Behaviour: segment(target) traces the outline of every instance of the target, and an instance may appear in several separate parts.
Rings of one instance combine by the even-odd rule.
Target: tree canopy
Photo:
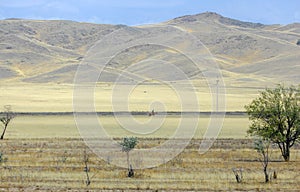
[[[250,119],[251,123],[248,133],[253,136],[259,136],[269,140],[274,143],[277,144],[281,151],[283,157],[285,161],[289,161],[290,157],[290,149],[296,142],[300,140],[300,91],[299,87],[291,86],[285,89],[284,85],[279,85],[273,89],[267,89],[260,93],[259,97],[253,100],[250,104],[245,106]]]
[[[138,139],[135,137],[125,137],[124,139],[123,137],[123,141],[119,144],[122,146],[122,151],[127,152],[128,152],[133,149],[134,149],[138,142]]]

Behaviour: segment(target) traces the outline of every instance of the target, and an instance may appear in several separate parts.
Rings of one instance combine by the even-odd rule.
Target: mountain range
[[[78,66],[83,61],[91,48],[99,41],[105,39],[106,45],[102,50],[109,52],[116,43],[113,38],[107,39],[118,30],[138,36],[142,41],[144,37],[156,37],[163,42],[173,36],[179,28],[199,39],[212,55],[214,60],[219,66],[227,84],[237,86],[258,85],[285,82],[296,84],[300,82],[300,23],[285,25],[269,25],[240,21],[224,17],[216,13],[207,12],[202,14],[184,16],[160,23],[148,25],[134,26],[98,24],[59,20],[35,20],[13,19],[0,20],[0,82],[54,83],[72,83]],[[136,53],[133,48],[124,51],[112,60],[110,67],[106,67],[99,81],[110,82],[115,80],[117,74],[131,63],[139,64],[132,68],[131,72],[139,74],[146,74],[149,69],[153,73],[161,73],[168,81],[176,81],[176,75],[156,62],[159,58],[179,66],[189,77],[194,79],[201,78],[201,71],[196,71],[188,65],[184,65],[186,59],[179,55],[171,54],[172,50],[167,50],[163,47],[148,44],[139,48]],[[146,58],[153,62],[142,63]],[[122,40],[122,34],[118,37]]]

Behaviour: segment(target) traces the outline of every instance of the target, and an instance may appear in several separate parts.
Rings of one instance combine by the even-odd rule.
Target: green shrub
[[[0,153],[0,163],[6,162],[7,160],[7,158],[5,158],[3,153],[1,151]]]

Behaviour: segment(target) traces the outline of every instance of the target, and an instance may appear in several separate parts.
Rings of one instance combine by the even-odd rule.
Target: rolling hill
[[[296,44],[300,37],[300,24],[296,23],[287,25],[267,25],[240,21],[224,17],[215,13],[207,12],[196,15],[188,15],[164,22],[156,24],[132,27],[123,25],[107,25],[58,20],[50,21],[14,19],[0,20],[0,82],[56,83],[72,83],[78,66],[84,59],[89,50],[97,41],[102,40],[106,43],[106,47],[101,47],[101,51],[113,54],[113,46],[121,46],[121,41],[125,39],[130,42],[129,34],[141,42],[148,38],[156,38],[163,43],[177,38],[178,29],[182,30],[199,39],[212,55],[214,60],[219,64],[227,85],[238,86],[248,86],[284,82],[298,84],[300,80],[300,46]],[[130,73],[141,76],[155,74],[168,81],[180,81],[175,71],[170,71],[157,60],[165,60],[177,67],[191,78],[196,79],[201,78],[201,71],[185,64],[189,60],[179,54],[175,54],[173,49],[156,45],[146,44],[142,46],[125,49],[114,57],[105,68],[99,80],[106,82],[115,81],[123,69],[130,67]],[[87,69],[87,74],[94,71],[93,66]],[[111,38],[115,32],[119,32],[117,38]],[[173,42],[178,46],[189,46],[189,44],[180,44]],[[180,42],[185,42],[184,36]]]

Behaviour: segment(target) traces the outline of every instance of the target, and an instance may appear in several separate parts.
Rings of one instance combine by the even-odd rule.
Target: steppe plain
[[[300,77],[299,53],[300,24],[280,25],[266,25],[239,21],[223,17],[215,13],[184,16],[158,24],[131,27],[122,25],[104,25],[66,21],[37,21],[17,19],[0,20],[0,106],[11,105],[17,116],[10,125],[4,140],[0,142],[0,151],[5,159],[0,164],[0,190],[5,191],[189,191],[298,191],[300,187],[300,146],[295,146],[292,151],[290,163],[284,162],[275,146],[271,150],[270,172],[276,171],[279,177],[267,184],[265,183],[259,154],[253,149],[253,141],[246,133],[249,123],[247,116],[243,113],[245,105],[258,96],[259,92],[267,87],[273,87],[278,83],[299,85]],[[139,140],[138,149],[149,148],[159,145],[171,136],[182,118],[199,118],[199,123],[193,139],[183,152],[170,161],[150,169],[136,170],[135,178],[127,178],[126,169],[118,167],[110,163],[110,156],[102,159],[95,155],[85,144],[78,131],[73,113],[73,101],[74,79],[78,66],[82,64],[88,51],[98,41],[119,30],[124,31],[124,38],[128,34],[139,37],[148,36],[161,38],[162,43],[177,33],[178,28],[192,35],[200,40],[213,61],[217,63],[222,74],[221,79],[225,86],[218,88],[226,93],[226,115],[221,132],[210,150],[204,154],[200,154],[198,149],[210,119],[209,112],[213,111],[212,102],[216,95],[211,93],[215,91],[216,87],[210,90],[200,71],[194,71],[181,54],[176,54],[170,49],[154,46],[143,46],[125,51],[118,55],[104,69],[101,77],[94,85],[95,111],[99,112],[99,121],[114,140],[118,142],[125,136],[138,136]],[[158,112],[158,116],[138,115],[134,116],[134,120],[142,124],[150,118],[161,118],[159,107],[153,107],[153,101],[164,104],[164,109],[171,113],[166,116],[160,129],[148,135],[137,135],[124,130],[115,117],[110,115],[102,115],[114,111],[114,107],[122,104],[112,100],[117,73],[127,68],[132,63],[139,63],[146,59],[150,61],[136,68],[130,68],[131,73],[150,75],[146,71],[161,75],[165,82],[156,82],[147,77],[144,83],[139,84],[127,95],[129,112],[145,113],[155,108]],[[159,59],[168,61],[181,69],[193,83],[193,89],[184,90],[188,94],[197,95],[200,115],[191,114],[181,118],[182,102],[171,85],[180,85],[184,89],[184,82],[162,66],[155,63]],[[91,180],[91,184],[86,187],[83,157],[85,150],[88,154]],[[243,168],[243,183],[236,183],[232,168]],[[126,90],[135,79],[129,77],[124,82],[117,84]],[[192,101],[185,106],[186,113],[194,109],[195,101]],[[94,71],[92,67],[87,69],[87,74]],[[112,47],[102,48],[108,53]],[[179,48],[184,45],[176,44]]]

